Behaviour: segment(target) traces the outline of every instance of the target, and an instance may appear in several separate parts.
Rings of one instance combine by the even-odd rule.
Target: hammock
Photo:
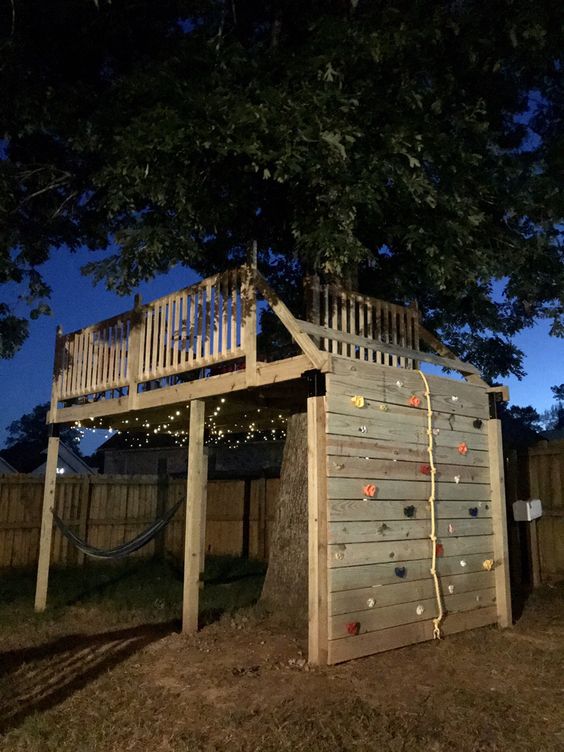
[[[141,548],[151,541],[158,533],[166,527],[182,504],[185,499],[180,499],[173,507],[160,517],[153,522],[151,526],[131,540],[113,548],[109,549],[101,549],[90,545],[85,541],[78,537],[62,520],[53,509],[52,512],[54,521],[60,531],[79,551],[93,558],[106,559],[116,559],[123,558]]]

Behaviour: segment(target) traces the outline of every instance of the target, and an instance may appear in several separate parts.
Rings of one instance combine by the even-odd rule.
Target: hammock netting
[[[92,546],[75,534],[63,521],[54,510],[52,510],[53,518],[56,525],[63,535],[80,551],[86,555],[93,558],[104,559],[116,559],[123,558],[143,547],[156,537],[168,524],[174,516],[182,504],[185,499],[180,499],[175,505],[152,523],[148,528],[131,540],[113,548],[107,549],[103,549]]]

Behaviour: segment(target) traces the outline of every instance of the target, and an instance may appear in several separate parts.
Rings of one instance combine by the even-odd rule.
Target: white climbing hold
[[[359,432],[364,434],[367,432],[367,428],[366,425],[360,425],[358,429]]]
[[[419,604],[416,609],[417,616],[423,614],[425,609],[424,609],[423,605]]]
[[[403,382],[401,380],[397,380],[396,382],[396,386],[400,388],[403,387]]]
[[[460,560],[460,566],[464,568],[465,567],[467,566],[467,562],[464,560]]]
[[[450,584],[449,586],[448,584],[448,591],[450,594],[454,593],[455,587],[454,589],[454,585]]]
[[[448,526],[448,530],[449,534],[453,534],[455,531],[454,525],[451,522]]]
[[[457,402],[459,399],[459,397],[454,395],[451,396],[451,401],[453,402]]]
[[[388,412],[389,410],[389,409],[388,405],[384,404],[381,404],[379,408],[380,410],[384,412]]]
[[[439,428],[435,428],[433,429],[432,430],[432,434],[436,436],[440,434],[440,430]]]
[[[374,598],[368,598],[367,602],[367,606],[370,608],[372,608],[375,606],[375,602]]]
[[[459,475],[455,475],[454,478],[454,482],[457,484],[459,484],[461,479],[461,476]]]
[[[338,560],[343,560],[344,558],[344,553],[342,552],[336,552],[335,555],[335,559]]]

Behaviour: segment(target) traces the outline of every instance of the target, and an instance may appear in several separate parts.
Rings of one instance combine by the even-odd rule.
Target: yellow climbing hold
[[[356,395],[352,397],[351,396],[351,401],[355,407],[360,408],[364,407],[365,403],[364,397],[361,395]]]
[[[487,571],[491,571],[493,569],[494,565],[494,561],[491,559],[487,559],[483,561],[482,565],[483,569]]]

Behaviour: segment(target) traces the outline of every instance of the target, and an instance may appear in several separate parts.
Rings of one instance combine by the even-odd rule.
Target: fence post
[[[85,475],[81,484],[80,503],[80,510],[79,529],[78,534],[81,539],[85,541],[87,540],[91,501],[92,488],[91,481],[91,476]],[[78,566],[84,566],[86,559],[85,554],[79,549],[77,559]]]

